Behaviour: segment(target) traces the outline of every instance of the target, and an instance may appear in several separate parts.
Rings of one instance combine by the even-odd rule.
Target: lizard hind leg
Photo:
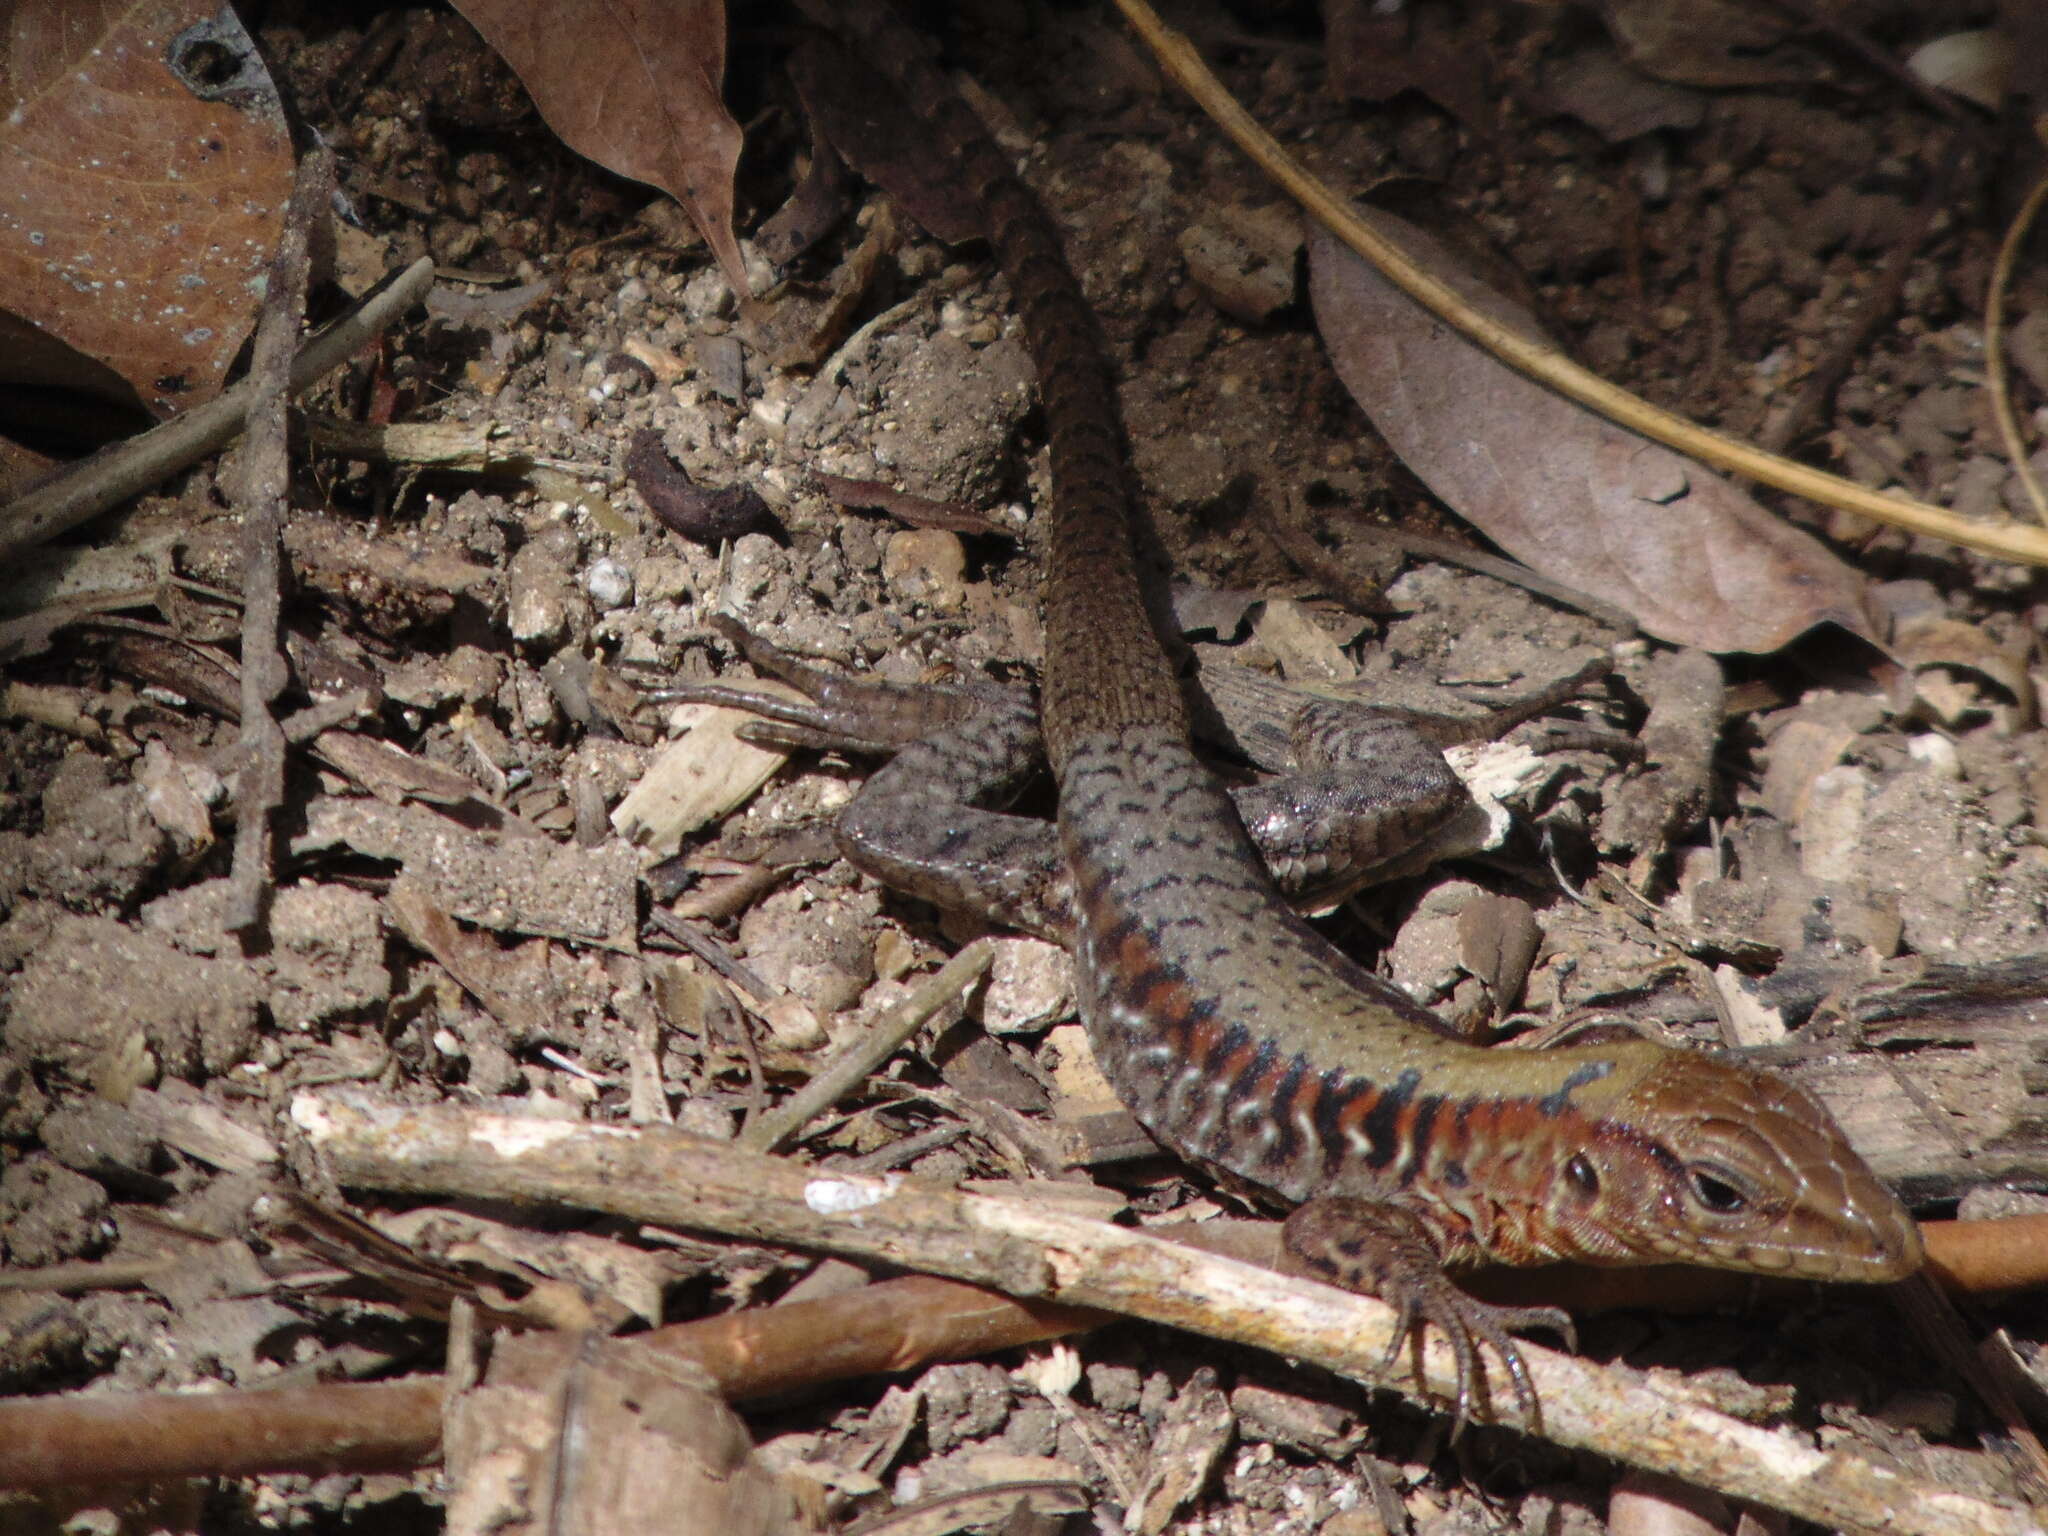
[[[789,685],[804,697],[798,701],[775,692],[724,683],[685,683],[648,695],[664,702],[703,703],[738,709],[758,717],[740,732],[744,739],[779,748],[836,751],[857,755],[883,755],[987,713],[1032,714],[1028,692],[990,684],[908,685],[834,671],[811,664],[758,635],[729,615],[717,614],[709,622],[758,672]],[[1034,738],[1022,751],[1026,774],[1039,755]]]
[[[1398,1318],[1382,1367],[1391,1370],[1404,1343],[1414,1345],[1416,1380],[1421,1381],[1420,1355],[1422,1328],[1433,1323],[1443,1332],[1455,1355],[1455,1425],[1459,1430],[1472,1418],[1475,1385],[1483,1387],[1477,1345],[1490,1345],[1506,1367],[1523,1419],[1534,1427],[1541,1427],[1540,1407],[1513,1331],[1540,1328],[1555,1331],[1576,1351],[1576,1335],[1570,1315],[1555,1307],[1498,1305],[1479,1300],[1460,1289],[1447,1275],[1430,1229],[1413,1213],[1397,1205],[1344,1196],[1322,1196],[1297,1208],[1282,1225],[1283,1268],[1356,1292],[1375,1295],[1396,1308]]]
[[[1474,717],[1457,718],[1308,693],[1218,667],[1203,670],[1200,685],[1228,740],[1274,778],[1232,791],[1242,818],[1284,895],[1302,909],[1319,910],[1337,904],[1365,886],[1414,874],[1442,859],[1469,854],[1489,845],[1495,830],[1442,756],[1444,746],[1488,740],[1580,694],[1610,670],[1605,658]]]
[[[759,717],[742,735],[773,746],[891,755],[890,761],[871,775],[834,823],[842,854],[855,866],[898,891],[1062,943],[1071,933],[1067,879],[1051,823],[1001,812],[1044,765],[1036,706],[1028,690],[984,684],[914,686],[842,674],[809,665],[722,615],[716,625],[755,667],[802,692],[804,699],[723,684],[692,684],[666,691],[665,698],[738,708]]]

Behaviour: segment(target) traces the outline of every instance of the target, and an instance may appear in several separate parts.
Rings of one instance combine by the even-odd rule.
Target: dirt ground
[[[685,225],[564,151],[468,26],[446,12],[279,6],[260,33],[286,91],[335,147],[373,268],[432,254],[445,278],[429,313],[307,403],[324,415],[497,427],[494,450],[553,468],[536,483],[315,453],[299,461],[287,619],[298,676],[379,702],[293,760],[269,949],[249,955],[223,925],[233,763],[232,609],[194,590],[169,598],[154,630],[76,629],[12,669],[0,737],[0,1260],[7,1271],[129,1259],[161,1262],[137,1285],[0,1291],[0,1391],[147,1390],[387,1374],[438,1360],[440,1328],[385,1292],[342,1285],[251,1211],[295,1151],[285,1104],[321,1083],[608,1121],[651,1113],[721,1139],[835,1054],[975,930],[853,872],[822,832],[863,766],[817,752],[669,770],[744,781],[695,819],[636,790],[699,712],[646,691],[745,672],[708,620],[725,610],[794,651],[898,681],[1033,678],[1044,647],[1029,517],[1046,480],[1029,361],[981,246],[944,247],[862,190],[845,225],[795,262],[788,301],[822,357],[777,362]],[[1606,1017],[1762,1052],[1807,1080],[1923,1216],[2039,1211],[2047,1184],[2039,935],[2048,894],[2038,581],[2029,571],[1809,507],[1784,506],[1872,582],[1892,660],[1826,639],[1687,672],[1668,647],[1406,546],[1476,541],[1386,449],[1334,373],[1302,292],[1293,215],[1102,9],[993,0],[924,17],[1058,220],[1118,358],[1134,471],[1202,656],[1412,706],[1468,712],[1607,653],[1620,675],[1575,708],[1578,722],[1632,736],[1671,711],[1650,766],[1597,749],[1550,752],[1519,786],[1504,847],[1349,903],[1322,926],[1450,1019]],[[1340,98],[1312,9],[1199,7],[1177,16],[1253,114],[1342,190],[1414,177],[1494,244],[1582,363],[1659,404],[1860,479],[1987,518],[2026,513],[1986,400],[1983,308],[1999,238],[2028,178],[1975,107],[1941,112],[1834,40],[1806,35],[1740,53],[1749,84],[1653,82],[1576,8],[1429,10],[1406,90]],[[1071,1478],[1104,1510],[1146,1476],[1165,1434],[1221,1393],[1212,1460],[1169,1527],[1189,1531],[1591,1531],[1609,1519],[1617,1469],[1490,1427],[1451,1439],[1446,1418],[1250,1353],[1129,1324],[1078,1339],[1073,1394],[1044,1392],[1014,1356],[792,1394],[744,1416],[765,1456],[830,1488],[841,1522],[977,1483]],[[1146,1220],[1240,1209],[1201,1176],[1162,1158],[1047,1168],[1006,1126],[1070,1126],[1105,1111],[1056,950],[1008,938],[994,983],[932,1025],[796,1150],[929,1176],[1094,1179]],[[1762,1418],[1864,1443],[1935,1481],[1977,1478],[1986,1410],[1875,1298],[1816,1293],[1793,1310],[1694,1318],[1631,1310],[1583,1320],[1585,1352],[1750,1384]],[[424,1473],[251,1479],[93,1519],[92,1529],[436,1529],[444,1488]],[[581,1234],[616,1258],[569,1272],[652,1323],[785,1295],[813,1261],[590,1222]],[[727,91],[750,136],[739,185],[743,234],[788,197],[809,142],[780,69],[787,31],[742,8]],[[98,557],[237,590],[236,537],[209,465],[94,531]],[[647,434],[700,487],[757,492],[760,526],[709,546],[669,533],[648,509]],[[1504,1006],[1477,975],[1467,913],[1484,895],[1511,896],[1541,934],[1532,969]],[[2009,351],[2023,421],[2048,394],[2048,267],[2026,254],[2012,276]],[[978,517],[965,532],[838,504],[816,476],[880,482]],[[1984,18],[1950,4],[1859,14],[1888,55]],[[1974,1319],[2008,1329],[2035,1390],[2048,1385],[2039,1305],[2016,1299]],[[841,322],[814,321],[862,245],[880,257]],[[55,1528],[76,1506],[1,1506],[12,1529]],[[1842,355],[1840,387],[1794,420],[1802,385]],[[1283,547],[1304,528],[1327,564],[1305,573]],[[1677,42],[1665,73],[1709,73]],[[701,936],[687,952],[651,911]]]

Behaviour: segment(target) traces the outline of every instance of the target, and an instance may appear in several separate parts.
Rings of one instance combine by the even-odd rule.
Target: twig
[[[312,453],[350,460],[523,480],[538,466],[583,479],[603,479],[609,472],[603,465],[538,457],[513,441],[511,430],[505,423],[444,421],[380,423],[356,422],[308,412],[299,423]]]
[[[0,560],[8,560],[55,537],[155,485],[225,444],[241,430],[253,392],[247,379],[214,400],[135,437],[111,445],[68,467],[57,476],[0,509]],[[422,298],[433,282],[433,260],[422,257],[302,347],[291,369],[291,389],[299,393],[350,357]]]
[[[334,1384],[305,1388],[208,1394],[103,1394],[0,1400],[0,1488],[18,1489],[199,1475],[236,1476],[284,1468],[313,1475],[344,1471],[399,1470],[419,1465],[439,1444],[442,1377],[370,1385]]]
[[[1760,450],[1653,405],[1582,368],[1546,344],[1514,332],[1472,309],[1444,282],[1410,262],[1398,247],[1357,218],[1344,200],[1285,151],[1219,83],[1184,36],[1167,28],[1145,0],[1117,0],[1118,6],[1164,68],[1241,149],[1301,205],[1406,294],[1505,363],[1603,416],[1723,471],[1916,533],[2024,563],[2048,564],[2048,530],[2014,523],[1980,524],[1930,504],[1888,494]]]
[[[433,1376],[362,1387],[265,1387],[205,1394],[151,1393],[0,1399],[0,1488],[134,1479],[412,1469],[437,1454],[444,1380]],[[821,1299],[752,1309],[655,1330],[643,1338],[646,1347],[703,1366],[727,1397],[741,1399],[980,1355],[1093,1329],[1113,1314],[1016,1300],[982,1288],[927,1276],[912,1276]],[[1665,1309],[1725,1306],[1749,1293],[1750,1277],[1676,1267],[1641,1271],[1541,1271],[1542,1289],[1497,1293],[1493,1299],[1596,1307],[1655,1304]],[[1208,1251],[1255,1262],[1268,1262],[1278,1250],[1277,1222],[1189,1223],[1165,1230]],[[0,1278],[0,1289],[80,1289],[128,1280],[117,1265],[64,1265]],[[2003,1222],[1942,1222],[1926,1227],[1934,1264],[1951,1285],[1945,1252],[1972,1230],[2020,1226],[2010,1246],[2040,1255],[2041,1244],[2020,1219]],[[161,1270],[162,1260],[124,1268]],[[1537,1275],[1499,1271],[1518,1281]],[[1787,1295],[1807,1289],[1787,1281]]]
[[[992,964],[993,945],[984,938],[963,949],[876,1024],[861,1031],[848,1049],[776,1109],[754,1117],[737,1138],[740,1145],[752,1151],[771,1152],[795,1136],[817,1115],[832,1107],[909,1039],[937,1010],[969,988]]]
[[[1407,558],[1453,564],[1521,588],[1631,635],[1639,629],[1637,618],[1613,604],[1548,577],[1520,563],[1482,551],[1389,527],[1365,526],[1359,534],[1363,540],[1395,550]],[[1370,604],[1369,595],[1359,591],[1356,579],[1296,522],[1285,519],[1261,529],[1282,553],[1313,579],[1331,586],[1346,605],[1364,613],[1383,611],[1385,604]]]
[[[438,1453],[445,1378],[427,1376],[390,1383],[255,1389],[202,1394],[164,1392],[0,1399],[0,1489],[207,1476],[412,1470]],[[798,1387],[972,1357],[1081,1331],[1109,1320],[1106,1315],[1041,1303],[1025,1303],[955,1282],[914,1275],[821,1299],[743,1311],[652,1331],[637,1342],[649,1350],[702,1366],[729,1399],[768,1396]]]
[[[1435,1404],[1455,1393],[1454,1358],[1440,1339],[1423,1352],[1424,1391],[1384,1364],[1398,1325],[1393,1310],[1379,1302],[1015,1198],[969,1195],[915,1178],[828,1173],[657,1126],[586,1126],[446,1108],[380,1105],[355,1094],[299,1095],[292,1116],[342,1184],[428,1195],[535,1201],[914,1267],[1041,1300],[1112,1310],[1297,1358]],[[1849,1447],[1820,1450],[1805,1436],[1763,1429],[1707,1408],[1681,1386],[1524,1344],[1522,1353],[1543,1404],[1545,1437],[1827,1524],[1917,1536],[2018,1536],[2039,1526],[2023,1513],[1911,1477]]]
[[[1955,1373],[1972,1388],[1996,1424],[2021,1485],[2035,1502],[2048,1496],[2048,1449],[2031,1427],[2012,1390],[2012,1382],[1977,1351],[1972,1342],[1972,1332],[1934,1276],[1924,1272],[1895,1288],[1895,1297],[1905,1321],[1934,1359]],[[2028,1385],[2028,1395],[2038,1397],[2038,1388]]]
[[[241,629],[240,728],[236,782],[236,832],[223,926],[249,939],[263,926],[273,867],[273,816],[284,797],[285,739],[272,709],[287,684],[290,669],[280,648],[282,531],[289,496],[288,407],[292,362],[304,317],[313,230],[327,215],[336,176],[333,155],[321,147],[302,159],[285,215],[279,247],[272,261],[250,367],[246,438],[232,488],[232,499],[242,519],[243,600]]]
[[[1989,391],[1994,414],[2012,466],[2019,476],[2039,521],[2048,525],[2048,499],[2033,467],[2009,397],[2003,341],[2005,296],[2016,259],[2048,195],[2048,176],[2044,176],[2032,189],[2006,232],[1990,280],[1985,319],[1985,349]]]

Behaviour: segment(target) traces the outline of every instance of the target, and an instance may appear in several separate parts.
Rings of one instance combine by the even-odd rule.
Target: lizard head
[[[1599,1120],[1591,1138],[1556,1148],[1546,1201],[1551,1240],[1568,1256],[1605,1264],[1674,1262],[1820,1281],[1885,1282],[1901,1280],[1919,1269],[1924,1256],[1918,1227],[1895,1195],[1871,1172],[1817,1099],[1779,1075],[1693,1053],[1660,1050]]]

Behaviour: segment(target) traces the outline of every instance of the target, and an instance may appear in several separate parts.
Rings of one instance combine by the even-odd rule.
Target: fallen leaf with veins
[[[258,54],[232,14],[209,0],[24,0],[8,8],[0,40],[0,349],[0,382],[95,395],[165,417],[213,397],[254,321],[265,270],[277,241],[294,170],[283,112]]]
[[[1874,641],[1864,579],[1811,536],[1788,525],[1708,467],[1605,420],[1506,366],[1417,305],[1328,232],[1310,235],[1310,291],[1318,326],[1339,375],[1388,443],[1441,500],[1510,555],[1542,573],[1623,608],[1656,637],[1717,652],[1769,652],[1825,621]],[[1401,219],[1364,209],[1361,215],[1490,318],[1529,334],[1536,330],[1527,315],[1467,277],[1431,238]]]
[[[537,5],[526,0],[455,0],[455,7],[519,76],[541,116],[571,149],[621,176],[660,188],[683,205],[707,243],[736,295],[749,296],[745,267],[733,230],[734,180],[743,132],[724,106],[721,90],[726,48],[725,0],[555,0]]]

